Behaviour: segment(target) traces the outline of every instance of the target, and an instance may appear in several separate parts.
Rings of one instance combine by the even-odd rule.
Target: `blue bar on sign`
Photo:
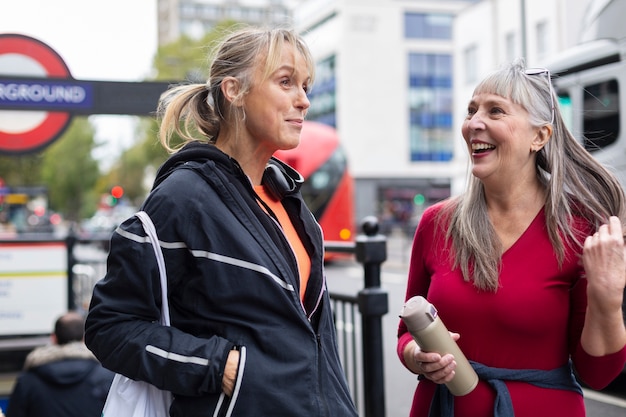
[[[9,80],[0,78],[0,106],[5,107],[10,106],[11,108],[18,107],[26,110],[33,109],[60,110],[83,109],[89,108],[93,106],[93,87],[90,83],[83,82],[56,80],[21,80],[11,79]]]

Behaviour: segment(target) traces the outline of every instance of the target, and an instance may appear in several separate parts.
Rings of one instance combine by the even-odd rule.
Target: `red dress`
[[[617,353],[601,357],[591,357],[583,351],[580,341],[586,310],[586,286],[579,254],[570,249],[560,269],[545,227],[545,216],[542,210],[521,237],[504,253],[501,264],[500,287],[497,292],[478,291],[470,282],[465,282],[459,269],[451,270],[449,255],[451,247],[445,243],[445,234],[435,222],[442,205],[438,204],[426,210],[416,232],[412,249],[406,299],[416,295],[422,295],[435,305],[448,330],[461,334],[458,344],[468,359],[496,368],[550,370],[561,367],[571,358],[581,380],[595,388],[602,388],[612,381],[622,370],[626,362],[626,347]],[[571,391],[541,388],[522,382],[507,382],[516,417],[552,417],[556,416],[583,417],[585,413],[583,397]],[[455,398],[455,417],[493,417],[494,392],[485,381],[480,381],[476,389],[468,395]],[[410,417],[426,417],[436,385],[427,379],[418,384],[415,392]],[[404,324],[400,321],[397,350],[401,361],[404,348],[412,339]]]

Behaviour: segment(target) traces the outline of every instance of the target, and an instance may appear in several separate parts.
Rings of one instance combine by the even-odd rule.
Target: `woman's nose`
[[[296,99],[296,103],[295,106],[306,110],[310,107],[310,101],[308,97],[306,92],[302,89],[300,89]]]
[[[467,117],[466,124],[468,128],[474,130],[483,129],[485,126],[481,112],[477,112]]]

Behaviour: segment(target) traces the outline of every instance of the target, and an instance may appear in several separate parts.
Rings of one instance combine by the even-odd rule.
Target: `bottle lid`
[[[400,316],[406,324],[409,331],[418,331],[423,329],[430,325],[437,317],[438,313],[435,307],[422,296],[415,296],[408,300],[407,300],[402,309]]]

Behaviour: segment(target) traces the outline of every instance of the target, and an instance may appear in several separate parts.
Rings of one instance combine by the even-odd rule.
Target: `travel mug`
[[[442,355],[449,353],[453,355],[457,364],[454,378],[446,384],[451,393],[456,396],[462,396],[471,392],[476,386],[478,382],[478,376],[467,359],[449,333],[446,327],[438,315],[436,308],[422,296],[414,296],[405,303],[399,316],[404,322],[413,338],[424,352],[436,352]]]

